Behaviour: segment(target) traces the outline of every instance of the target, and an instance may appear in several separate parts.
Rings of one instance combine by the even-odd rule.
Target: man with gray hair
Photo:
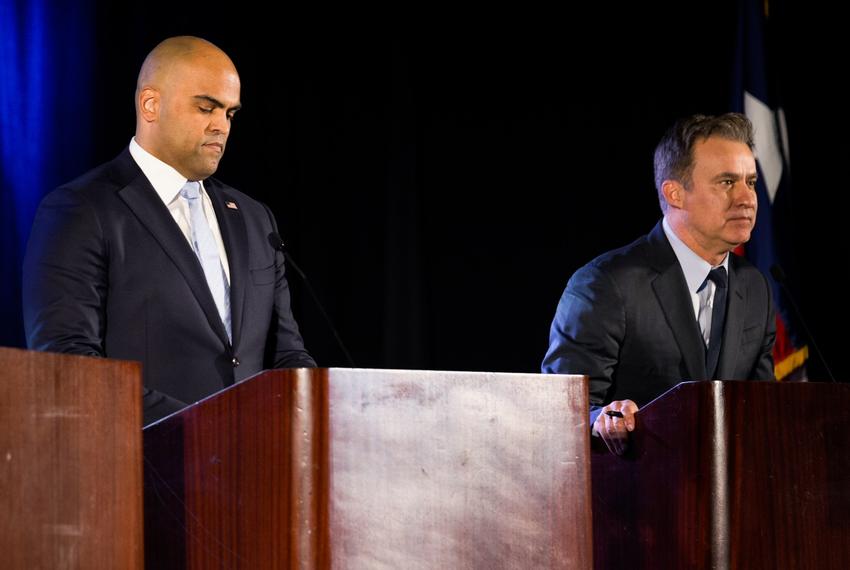
[[[752,125],[744,115],[731,113],[718,116],[695,115],[677,122],[664,136],[655,150],[655,182],[663,216],[651,232],[626,247],[605,253],[578,270],[570,279],[561,298],[550,332],[550,345],[541,367],[544,373],[586,374],[590,379],[590,417],[594,435],[600,435],[612,452],[620,454],[627,448],[628,434],[635,427],[635,411],[681,381],[719,379],[773,380],[772,350],[775,337],[775,323],[769,283],[755,267],[731,251],[749,240],[756,220],[756,171]]]

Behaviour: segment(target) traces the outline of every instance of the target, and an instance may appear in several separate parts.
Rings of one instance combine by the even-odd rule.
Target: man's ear
[[[679,208],[683,207],[685,187],[681,183],[675,180],[665,180],[662,184],[661,190],[668,207]]]
[[[159,114],[161,98],[159,91],[152,87],[144,87],[139,94],[138,105],[140,117],[147,122],[153,122],[157,120]]]

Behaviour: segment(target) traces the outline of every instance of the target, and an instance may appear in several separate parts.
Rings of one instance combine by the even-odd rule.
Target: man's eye
[[[210,113],[214,110],[211,108],[210,108],[199,107],[199,110],[204,113]]]

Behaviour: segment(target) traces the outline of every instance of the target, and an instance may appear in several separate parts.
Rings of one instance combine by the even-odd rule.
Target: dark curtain
[[[54,133],[41,156],[50,161],[81,136],[91,140],[89,157],[77,159],[67,179],[119,153],[132,136],[134,80],[145,54],[162,38],[177,34],[201,35],[230,53],[241,73],[243,104],[217,177],[271,205],[292,254],[308,275],[359,366],[535,372],[546,349],[549,324],[566,280],[581,264],[650,230],[660,216],[652,176],[653,145],[673,120],[688,113],[720,113],[728,110],[737,3],[728,1],[633,6],[628,14],[603,6],[567,13],[447,14],[301,14],[288,9],[279,18],[242,6],[206,9],[153,6],[134,12],[107,2],[96,2],[86,23],[96,50],[82,53],[73,40],[56,50],[74,53],[93,70],[74,84],[90,117],[80,121],[61,96],[56,111],[76,123],[72,130]],[[799,295],[810,324],[838,375],[849,375],[834,326],[844,297],[831,278],[839,252],[847,251],[848,237],[841,227],[848,183],[832,173],[847,155],[841,110],[824,106],[821,85],[838,104],[841,52],[822,31],[831,18],[799,6],[788,13],[789,57],[786,92],[795,190],[800,194]],[[300,280],[291,275],[296,312],[307,344],[322,366],[346,364]],[[18,314],[17,297],[10,293],[5,309]],[[17,277],[6,271],[4,253],[4,294]],[[832,70],[832,77],[821,77],[818,65]],[[38,187],[41,194],[57,180]]]
[[[0,346],[24,346],[21,310],[21,261],[35,210],[45,191],[80,173],[92,160],[90,117],[94,111],[90,93],[94,89],[92,72],[94,47],[91,38],[94,24],[91,7],[87,1],[45,0],[0,0],[0,300]]]

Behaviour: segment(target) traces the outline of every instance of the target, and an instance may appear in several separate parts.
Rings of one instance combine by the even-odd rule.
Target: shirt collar
[[[684,273],[688,289],[691,294],[695,294],[702,285],[713,266],[698,255],[685,244],[673,231],[665,216],[662,222],[663,229]],[[729,255],[728,252],[720,266],[724,267],[728,271]]]
[[[188,180],[171,166],[156,157],[141,147],[133,136],[130,142],[129,149],[131,155],[151,184],[163,202],[167,205],[177,198],[180,191]],[[201,180],[201,191],[203,194],[203,184]]]

